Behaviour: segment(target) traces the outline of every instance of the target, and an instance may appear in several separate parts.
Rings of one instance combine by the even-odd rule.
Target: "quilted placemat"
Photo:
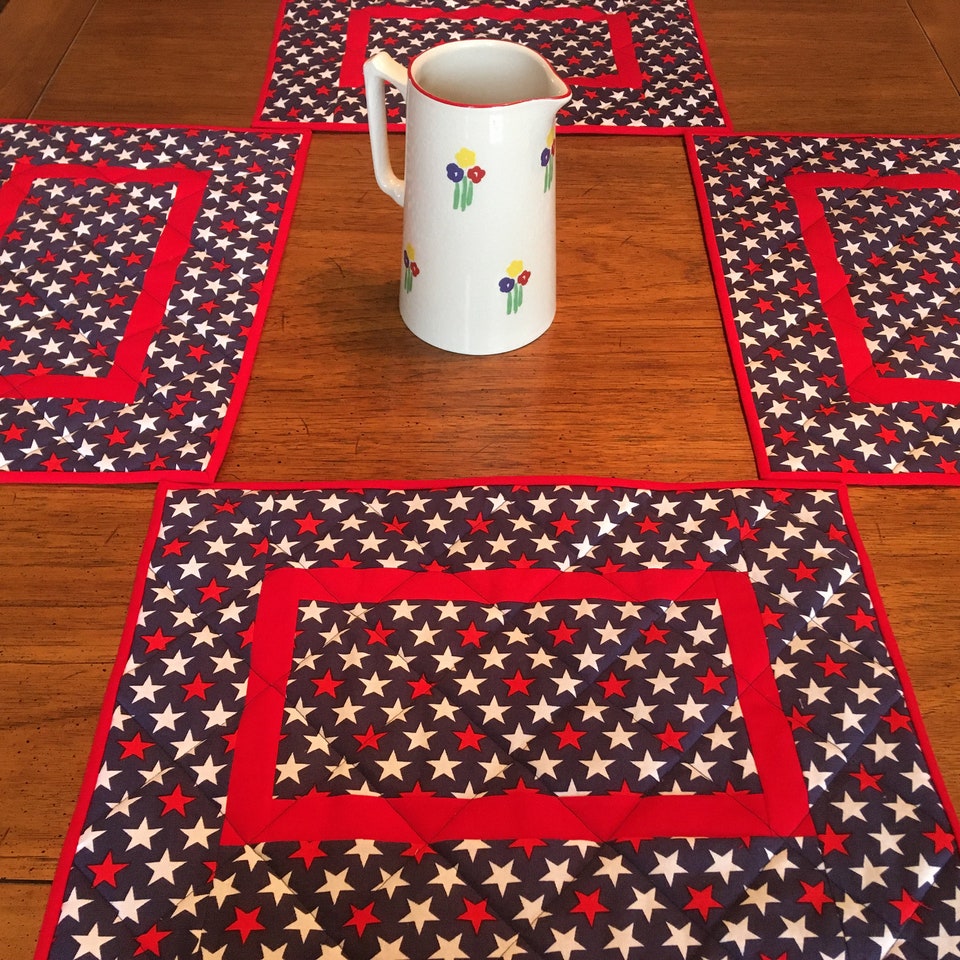
[[[732,958],[949,957],[960,949],[955,823],[926,743],[842,490],[799,485],[675,488],[582,480],[525,479],[387,487],[161,487],[131,610],[75,820],[70,829],[40,943],[38,958],[394,958]]]
[[[286,234],[309,136],[305,132],[85,126],[11,121],[0,123],[0,481],[132,482],[173,476],[211,479],[222,460],[247,381]]]
[[[270,62],[257,113],[257,123],[299,122],[317,129],[366,129],[366,116],[362,69],[365,59],[383,50],[405,65],[421,51],[446,41],[484,37],[514,40],[540,53],[573,88],[573,100],[558,114],[557,126],[586,131],[661,133],[697,127],[726,127],[727,119],[690,0],[609,0],[603,3],[572,4],[549,0],[537,4],[501,5],[444,1],[423,5],[376,4],[362,0],[284,0],[280,10]],[[394,89],[387,88],[388,126],[403,128],[403,101]]]
[[[761,476],[827,477],[849,483],[957,484],[960,473],[960,139],[924,138],[746,135],[712,137],[690,136],[688,142],[726,330]]]

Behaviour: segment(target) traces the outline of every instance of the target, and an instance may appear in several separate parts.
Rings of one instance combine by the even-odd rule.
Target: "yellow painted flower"
[[[415,260],[415,253],[414,249],[412,245],[408,243],[405,248],[405,251],[410,261]]]
[[[463,168],[466,169],[473,166],[476,162],[476,156],[475,152],[464,147],[459,150],[455,155],[455,159],[458,165]]]
[[[524,268],[523,262],[520,260],[514,260],[509,265],[506,270],[507,277],[508,276],[515,279],[523,272]]]
[[[552,147],[555,137],[555,129],[551,129],[547,137],[546,143],[548,147]]]

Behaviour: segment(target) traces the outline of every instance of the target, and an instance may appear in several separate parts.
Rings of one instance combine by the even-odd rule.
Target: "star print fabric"
[[[825,477],[849,483],[957,484],[960,480],[960,295],[960,141],[955,139],[754,135],[726,137],[692,137],[688,140],[725,325],[761,476]]]
[[[260,488],[161,486],[129,619],[80,802],[56,880],[38,955],[51,960],[128,957],[282,960],[303,956],[365,960],[515,957],[817,958],[952,957],[960,948],[956,843],[953,817],[930,757],[842,490],[791,484],[669,488],[613,482],[537,479],[386,486]]]
[[[614,0],[579,5],[529,0],[510,6],[452,3],[444,1],[427,6],[287,0],[281,7],[271,60],[257,115],[258,123],[297,122],[316,128],[366,128],[362,67],[367,58],[384,50],[405,66],[416,54],[444,42],[482,37],[515,41],[540,53],[573,88],[573,99],[557,114],[560,127],[653,133],[697,127],[726,127],[726,115],[707,58],[692,6],[685,0],[631,3]],[[403,102],[397,91],[387,88],[388,124],[403,127]]]
[[[12,122],[0,124],[0,481],[153,482],[163,476],[212,477],[221,462],[249,374],[286,231],[308,136],[300,132],[80,126]]]

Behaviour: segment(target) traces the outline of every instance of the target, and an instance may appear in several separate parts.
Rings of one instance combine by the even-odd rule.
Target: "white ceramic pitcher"
[[[374,55],[364,65],[369,128],[375,173],[379,186],[404,209],[400,302],[401,317],[415,335],[436,347],[463,354],[492,354],[516,349],[539,337],[551,325],[556,309],[555,125],[557,110],[570,99],[571,90],[536,52],[507,40],[479,39],[445,43],[414,57],[408,72],[385,52]],[[384,82],[397,87],[407,103],[404,180],[395,175],[388,154]]]

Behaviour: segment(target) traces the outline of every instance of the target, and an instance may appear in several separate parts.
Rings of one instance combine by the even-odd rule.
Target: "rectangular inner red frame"
[[[405,19],[427,23],[440,19],[471,21],[480,17],[500,22],[523,20],[550,22],[568,19],[589,23],[604,21],[607,25],[610,41],[610,48],[616,67],[616,73],[587,77],[563,76],[568,83],[579,86],[624,89],[640,89],[643,85],[643,73],[637,60],[630,20],[625,12],[607,13],[590,6],[575,6],[554,8],[536,7],[527,9],[499,7],[487,4],[451,10],[434,7],[385,4],[353,8],[348,17],[345,47],[339,80],[340,88],[363,87],[363,65],[369,54],[369,38],[373,20]]]
[[[139,182],[157,185],[174,183],[177,189],[165,224],[125,327],[110,370],[105,376],[95,377],[57,373],[0,376],[0,396],[18,398],[58,397],[103,400],[127,403],[135,398],[144,361],[149,347],[161,326],[178,267],[189,247],[193,226],[200,209],[210,173],[180,167],[141,169],[67,163],[35,165],[26,160],[17,161],[8,180],[0,186],[0,235],[6,232],[37,179],[92,180],[107,183]]]
[[[245,706],[237,734],[221,843],[254,844],[267,841],[365,839],[415,844],[457,839],[582,839],[605,841],[671,836],[716,837],[813,835],[807,792],[791,729],[781,707],[755,592],[746,574],[720,571],[669,570],[600,574],[536,569],[462,572],[458,574],[398,570],[312,569],[289,568],[266,572],[252,635],[251,667]],[[314,600],[336,605],[403,600],[431,601],[534,601],[592,599],[642,602],[656,600],[717,600],[724,624],[745,725],[762,788],[761,792],[650,796],[622,791],[600,795],[558,797],[528,789],[469,799],[415,793],[396,797],[348,795],[328,796],[315,789],[297,798],[275,798],[273,788],[299,605]]]
[[[816,191],[824,189],[850,189],[885,188],[892,190],[939,189],[954,192],[960,204],[960,175],[951,170],[938,173],[883,176],[834,173],[793,173],[783,179],[797,206],[803,239],[814,266],[822,305],[837,343],[850,397],[854,402],[887,403],[899,401],[925,401],[960,403],[960,382],[909,377],[879,376],[863,335],[864,323],[859,317],[849,293],[847,276],[838,259],[836,241]]]

